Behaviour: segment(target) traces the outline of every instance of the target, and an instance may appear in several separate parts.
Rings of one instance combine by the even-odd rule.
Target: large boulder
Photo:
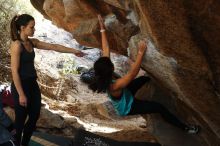
[[[119,0],[95,0],[91,1],[81,0],[42,0],[40,4],[38,0],[31,0],[32,4],[47,18],[48,17],[58,26],[72,33],[74,37],[80,44],[92,47],[100,47],[100,36],[97,18],[98,13],[102,14],[105,18],[110,45],[115,52],[126,55],[128,54],[134,60],[137,50],[137,42],[143,38],[147,38],[148,44],[148,50],[143,61],[143,67],[156,82],[163,89],[171,96],[170,100],[174,101],[177,112],[180,116],[191,122],[201,125],[202,130],[200,135],[208,145],[219,145],[220,137],[220,100],[219,96],[220,88],[220,50],[218,49],[220,45],[220,18],[220,1],[216,0],[207,0],[189,1],[181,0],[167,1],[159,0],[155,1],[149,0],[129,0],[125,1]],[[128,45],[130,49],[127,53]]]

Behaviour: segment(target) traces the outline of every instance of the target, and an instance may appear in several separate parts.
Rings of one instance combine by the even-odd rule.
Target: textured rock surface
[[[143,61],[143,67],[172,98],[178,114],[187,120],[201,125],[202,130],[200,135],[208,145],[219,145],[220,137],[220,99],[219,95],[220,89],[220,52],[219,48],[220,44],[220,0],[207,0],[189,1],[179,0],[167,1],[159,0],[155,1],[149,0],[95,0],[91,1],[81,0],[42,0],[40,4],[38,0],[31,0],[34,6],[43,14],[51,20],[58,26],[72,33],[79,43],[87,46],[100,47],[100,35],[96,17],[99,12],[106,17],[105,21],[108,30],[110,45],[115,51],[121,54],[127,54],[127,48],[129,45],[131,58],[135,58],[137,41],[144,37],[148,39],[148,50]]]

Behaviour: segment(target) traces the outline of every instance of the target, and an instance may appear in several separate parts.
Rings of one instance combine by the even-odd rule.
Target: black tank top
[[[22,51],[20,55],[20,62],[19,73],[21,80],[23,80],[33,78],[37,78],[36,69],[35,71],[34,62],[35,54],[34,49],[30,52],[27,51],[22,43],[21,42]],[[30,41],[33,47],[34,47],[33,43]]]

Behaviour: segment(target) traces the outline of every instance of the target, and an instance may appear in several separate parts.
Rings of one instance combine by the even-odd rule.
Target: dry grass
[[[0,5],[0,33],[0,61],[1,59],[0,66],[0,82],[7,82],[10,80],[11,80],[10,64],[10,56],[9,52],[10,38],[10,30],[9,32],[10,21],[15,12],[13,9],[15,5],[15,1],[1,0]]]

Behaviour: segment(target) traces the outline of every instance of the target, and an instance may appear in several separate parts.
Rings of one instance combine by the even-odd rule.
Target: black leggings
[[[132,103],[131,110],[129,113],[129,115],[142,114],[158,113],[160,113],[164,120],[171,124],[184,130],[186,127],[186,125],[182,122],[174,115],[167,110],[163,105],[157,102],[151,101],[141,101],[134,98],[134,102]],[[140,89],[146,82],[150,80],[148,77],[140,76],[142,77],[137,78],[130,83],[127,88],[130,90],[134,97],[138,89]]]
[[[24,107],[19,104],[19,96],[15,87],[14,83],[12,83],[11,87],[11,91],[14,98],[15,104],[15,120],[16,136],[16,140],[19,145],[20,145],[20,142],[23,146],[27,146],[34,131],[36,127],[36,123],[38,119],[40,114],[41,104],[41,95],[39,87],[36,81],[36,79],[27,79],[21,81],[22,87],[27,98],[27,107]],[[28,115],[28,119],[26,123],[25,122]],[[22,134],[23,132],[23,136],[22,138]]]

